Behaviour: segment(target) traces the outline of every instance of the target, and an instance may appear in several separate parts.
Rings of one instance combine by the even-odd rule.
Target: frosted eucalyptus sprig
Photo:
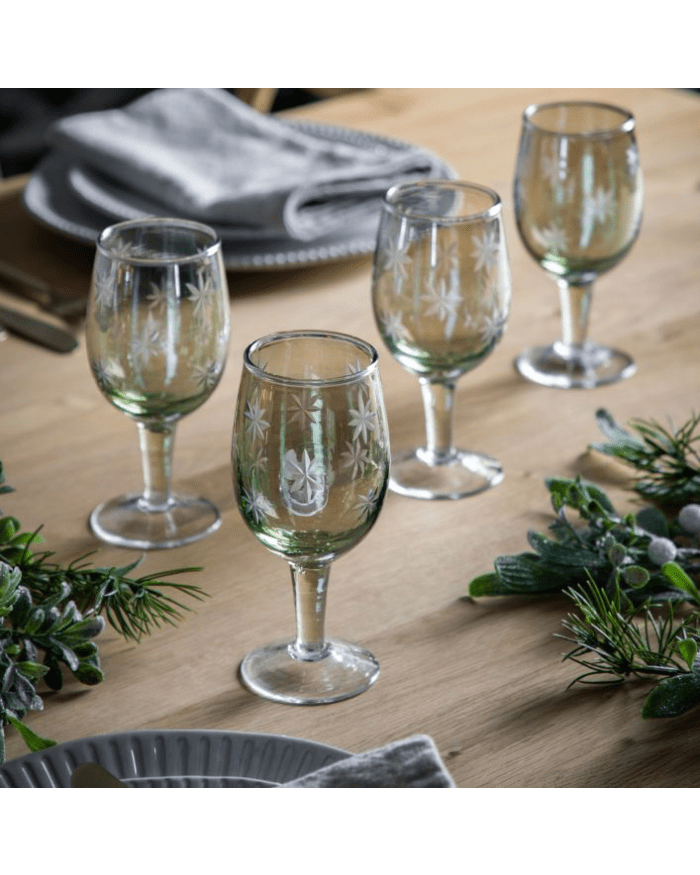
[[[0,513],[0,764],[5,759],[4,728],[9,724],[19,732],[30,750],[42,749],[56,743],[35,734],[24,721],[27,711],[43,709],[43,701],[37,687],[39,680],[52,690],[60,690],[67,670],[82,684],[94,685],[104,680],[95,640],[108,621],[125,639],[136,641],[163,624],[176,624],[190,608],[180,599],[184,596],[202,600],[207,594],[197,586],[162,579],[200,568],[184,568],[136,577],[129,576],[142,560],[118,567],[91,567],[85,561],[86,555],[65,566],[54,561],[52,552],[32,550],[42,539],[38,531],[22,532],[18,519]],[[0,461],[0,495],[14,492],[5,484],[3,467]]]
[[[669,520],[658,508],[647,507],[634,514],[619,515],[603,490],[582,478],[548,478],[546,482],[555,516],[548,535],[529,531],[527,538],[533,552],[495,558],[494,571],[475,578],[469,583],[469,597],[504,595],[540,596],[560,592],[572,600],[577,610],[566,617],[562,624],[569,635],[559,637],[575,645],[565,657],[586,668],[572,683],[619,683],[634,676],[658,681],[645,700],[642,711],[644,717],[677,716],[700,704],[700,661],[697,657],[700,634],[700,594],[696,580],[700,571],[700,505],[686,505],[675,520]],[[572,522],[571,510],[578,515]]]

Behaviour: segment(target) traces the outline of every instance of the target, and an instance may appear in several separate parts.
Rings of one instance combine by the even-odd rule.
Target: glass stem
[[[455,382],[444,378],[433,380],[426,378],[420,378],[425,415],[426,429],[426,449],[418,450],[424,461],[432,465],[444,463],[454,455],[453,439],[453,423]]]
[[[581,349],[586,341],[592,295],[593,283],[570,283],[563,280],[558,280],[562,318],[562,341],[563,345],[573,351]]]
[[[290,563],[292,577],[296,623],[296,639],[292,648],[292,655],[299,659],[313,661],[323,658],[327,652],[327,645],[324,632],[326,597],[330,566],[324,565],[308,567]]]
[[[140,502],[146,510],[159,511],[167,509],[171,498],[171,478],[174,435],[175,428],[173,424],[160,423],[157,427],[138,422],[140,448],[141,452],[144,484],[144,490]]]

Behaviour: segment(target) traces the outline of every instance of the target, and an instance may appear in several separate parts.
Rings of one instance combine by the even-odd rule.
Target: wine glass
[[[264,697],[289,704],[321,704],[358,695],[376,681],[380,668],[373,654],[358,645],[325,637],[324,624],[327,587],[331,562],[359,542],[374,525],[386,494],[389,464],[389,438],[375,348],[360,339],[338,333],[305,331],[274,334],[253,342],[245,351],[232,440],[233,489],[244,521],[265,547],[288,561],[291,570],[296,621],[296,639],[260,647],[241,661],[241,679],[250,690]]]
[[[453,443],[453,415],[456,378],[480,364],[492,351],[504,333],[510,304],[510,276],[499,194],[483,186],[460,181],[428,181],[400,184],[388,190],[383,202],[373,266],[372,293],[375,318],[383,340],[393,356],[408,372],[418,375],[424,403],[427,438],[426,446],[393,457],[389,488],[398,493],[419,499],[457,499],[481,492],[501,482],[504,473],[498,461],[483,454],[456,448]]]
[[[221,378],[227,355],[230,325],[228,292],[220,240],[211,228],[194,222],[168,218],[149,218],[120,223],[105,229],[98,238],[86,319],[86,339],[90,368],[100,390],[110,403],[137,422],[144,478],[144,492],[123,495],[100,504],[90,515],[90,527],[99,538],[115,545],[139,549],[175,547],[194,541],[216,530],[222,522],[218,509],[205,498],[171,492],[173,442],[176,422],[199,407],[210,396]]]
[[[556,279],[560,295],[563,337],[553,344],[527,349],[515,359],[516,368],[527,379],[553,388],[589,388],[630,377],[637,369],[629,354],[587,340],[593,285],[599,275],[615,266],[627,253],[638,235],[642,217],[643,190],[633,116],[622,108],[598,103],[572,101],[530,106],[524,111],[515,176],[515,206],[518,231],[529,254]]]

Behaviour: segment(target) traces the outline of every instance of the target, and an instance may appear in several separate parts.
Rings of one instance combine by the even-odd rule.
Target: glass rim
[[[628,133],[635,129],[635,119],[631,111],[619,106],[600,101],[570,100],[564,100],[542,103],[534,103],[527,106],[523,112],[523,118],[524,124],[541,133],[556,136],[563,136],[583,139],[604,136],[612,136],[622,133]],[[591,131],[570,132],[555,130],[537,123],[533,120],[533,116],[542,110],[560,108],[565,107],[571,108],[580,107],[586,107],[610,111],[621,117],[620,123],[610,127],[601,127]]]
[[[198,260],[204,257],[211,257],[221,250],[221,239],[219,235],[211,226],[197,221],[175,217],[167,217],[152,216],[126,220],[107,226],[99,233],[96,243],[96,247],[105,257],[131,264],[183,264]],[[197,231],[211,240],[206,248],[190,255],[173,255],[158,257],[154,254],[149,256],[134,254],[118,254],[108,248],[105,244],[105,238],[109,234],[136,227],[164,227],[170,225],[181,229]]]
[[[299,387],[312,386],[336,386],[351,385],[364,379],[378,369],[378,352],[372,344],[355,336],[339,332],[307,329],[271,333],[249,343],[243,354],[244,367],[256,377],[275,384]],[[371,359],[363,369],[337,377],[330,378],[312,377],[290,377],[266,371],[254,363],[251,358],[252,354],[271,344],[290,340],[309,339],[319,339],[324,338],[351,344],[366,353]]]
[[[462,180],[436,179],[426,179],[422,180],[398,183],[389,188],[384,196],[384,206],[397,216],[403,218],[434,222],[439,222],[443,224],[465,224],[495,217],[501,212],[502,202],[497,192],[487,186]],[[486,209],[454,216],[439,215],[434,213],[409,211],[402,208],[392,199],[406,192],[424,189],[430,187],[448,190],[475,191],[488,196],[492,201],[491,205]]]

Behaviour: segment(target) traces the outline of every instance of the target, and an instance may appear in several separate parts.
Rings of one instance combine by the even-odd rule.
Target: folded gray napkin
[[[270,237],[308,240],[344,229],[378,211],[381,196],[395,182],[425,177],[447,177],[456,175],[445,163],[423,149],[362,137],[350,138],[350,143],[323,134],[323,128],[308,131],[270,115],[261,114],[223,89],[162,89],[151,92],[123,108],[75,115],[58,120],[51,129],[50,139],[64,157],[99,184],[99,174],[166,212],[240,230],[239,236],[251,239]]]
[[[416,787],[440,787],[455,788],[454,782],[444,765],[434,742],[429,736],[416,735],[339,761],[281,786],[285,788],[359,788],[382,787],[393,788]]]

